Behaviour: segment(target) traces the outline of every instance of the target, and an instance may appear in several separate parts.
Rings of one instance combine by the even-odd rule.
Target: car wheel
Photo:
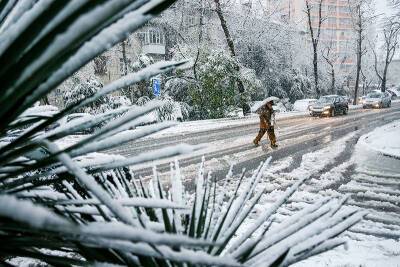
[[[391,100],[388,104],[388,107],[391,107]]]
[[[344,115],[347,115],[348,113],[348,108],[345,108],[343,112]]]

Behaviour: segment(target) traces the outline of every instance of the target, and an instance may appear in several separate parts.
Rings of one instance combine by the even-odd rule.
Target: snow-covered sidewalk
[[[251,114],[250,116],[242,117],[238,117],[215,119],[203,120],[183,122],[176,126],[169,129],[163,130],[162,132],[152,135],[151,138],[156,138],[177,135],[192,134],[205,131],[216,130],[224,128],[255,124],[259,123],[259,116],[256,114]],[[308,111],[292,111],[288,112],[276,113],[276,118],[277,122],[292,119],[306,117],[310,116]],[[350,105],[348,109],[353,110],[362,109],[362,105]]]
[[[389,156],[399,158],[400,160],[400,120],[391,123],[386,125],[382,127],[376,129],[370,133],[361,137],[359,141],[359,145],[363,146],[367,149]]]
[[[150,137],[155,138],[169,136],[178,134],[182,135],[191,133],[192,134],[194,133],[220,129],[230,127],[234,127],[238,126],[255,124],[259,122],[259,118],[257,114],[251,114],[250,116],[242,117],[238,117],[215,119],[203,120],[191,121],[183,122],[176,126],[169,129],[164,130],[161,132],[153,135]],[[282,120],[291,119],[299,117],[309,116],[309,112],[294,111],[290,112],[285,112],[276,114],[276,119],[282,121]]]

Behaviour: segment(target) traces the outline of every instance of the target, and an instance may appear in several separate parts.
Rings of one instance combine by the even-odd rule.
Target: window
[[[328,6],[329,15],[330,14],[336,14],[337,12],[337,7],[335,6]]]
[[[195,26],[196,24],[196,18],[195,16],[187,15],[185,21],[186,19],[186,26],[191,27],[191,26]]]
[[[337,19],[333,17],[329,17],[327,21],[328,21],[328,24],[335,25],[336,25],[337,21]]]
[[[350,14],[350,10],[349,7],[345,6],[341,6],[340,8],[339,6],[339,12],[343,14]]]
[[[156,30],[149,30],[149,44],[161,44],[161,35],[160,31]]]
[[[352,23],[351,19],[347,18],[341,18],[339,21],[340,24],[343,25],[351,25]]]
[[[323,29],[325,30],[321,30],[321,34],[323,38],[328,39],[336,39],[336,30],[330,29]]]

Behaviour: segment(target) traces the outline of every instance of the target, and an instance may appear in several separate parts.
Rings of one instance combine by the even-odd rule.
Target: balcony
[[[144,46],[143,44],[142,51],[143,53],[148,54],[165,55],[166,49],[164,44],[145,44]]]

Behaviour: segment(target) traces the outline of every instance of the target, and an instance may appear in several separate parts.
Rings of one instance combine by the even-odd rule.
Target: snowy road
[[[121,154],[125,156],[135,155],[141,152],[181,143],[196,144],[208,144],[207,148],[203,149],[188,157],[181,158],[180,162],[184,172],[189,180],[192,173],[193,165],[199,163],[203,154],[206,158],[208,167],[213,170],[214,175],[219,176],[226,173],[230,165],[234,162],[236,171],[245,168],[249,170],[256,168],[261,161],[272,155],[274,161],[291,156],[294,160],[289,168],[294,168],[300,164],[302,155],[322,148],[333,141],[349,133],[356,131],[359,136],[379,126],[400,118],[400,103],[394,103],[391,109],[373,110],[358,110],[350,111],[348,116],[339,116],[332,118],[312,118],[307,116],[285,119],[277,122],[278,126],[277,135],[280,148],[276,150],[270,150],[268,141],[264,138],[260,147],[254,147],[251,143],[258,131],[258,123],[253,119],[236,121],[234,126],[228,126],[214,130],[200,131],[192,133],[178,133],[152,138],[148,138],[140,142],[130,143],[108,152]],[[346,160],[351,154],[353,145],[357,142],[356,136],[350,143],[348,148],[331,165],[335,165]],[[157,162],[158,168],[161,172],[170,170],[168,162]],[[152,172],[150,167],[138,169],[136,174],[144,176]]]
[[[242,168],[249,170],[255,169],[262,161],[272,155],[273,161],[265,176],[261,186],[266,186],[269,192],[262,199],[258,207],[259,212],[269,207],[295,181],[302,178],[308,178],[306,183],[293,195],[288,204],[278,211],[277,219],[290,216],[300,209],[322,198],[349,195],[346,206],[355,206],[369,213],[362,222],[343,234],[349,240],[349,249],[338,248],[321,257],[317,256],[297,265],[301,266],[400,266],[400,163],[394,168],[398,170],[397,175],[373,174],[359,171],[359,163],[358,156],[355,152],[356,145],[360,137],[379,127],[400,119],[400,103],[393,103],[392,108],[379,110],[351,110],[349,115],[330,118],[295,117],[278,121],[278,136],[280,147],[276,150],[270,150],[268,141],[264,140],[261,147],[254,147],[251,142],[258,130],[258,125],[253,117],[247,120],[236,120],[232,126],[227,123],[215,130],[200,130],[186,129],[189,133],[182,133],[171,130],[166,135],[160,134],[153,138],[148,138],[140,142],[125,145],[113,151],[128,156],[152,149],[180,143],[199,144],[205,143],[209,146],[193,155],[180,158],[180,162],[186,189],[192,190],[197,172],[197,167],[203,154],[206,159],[206,168],[213,172],[212,176],[222,179],[228,171],[231,164],[235,164],[234,172],[239,174]],[[169,184],[169,162],[157,162],[158,169],[162,174],[163,181]],[[146,177],[151,173],[151,168],[144,166],[136,169],[136,174]],[[258,218],[256,212],[253,217]]]

